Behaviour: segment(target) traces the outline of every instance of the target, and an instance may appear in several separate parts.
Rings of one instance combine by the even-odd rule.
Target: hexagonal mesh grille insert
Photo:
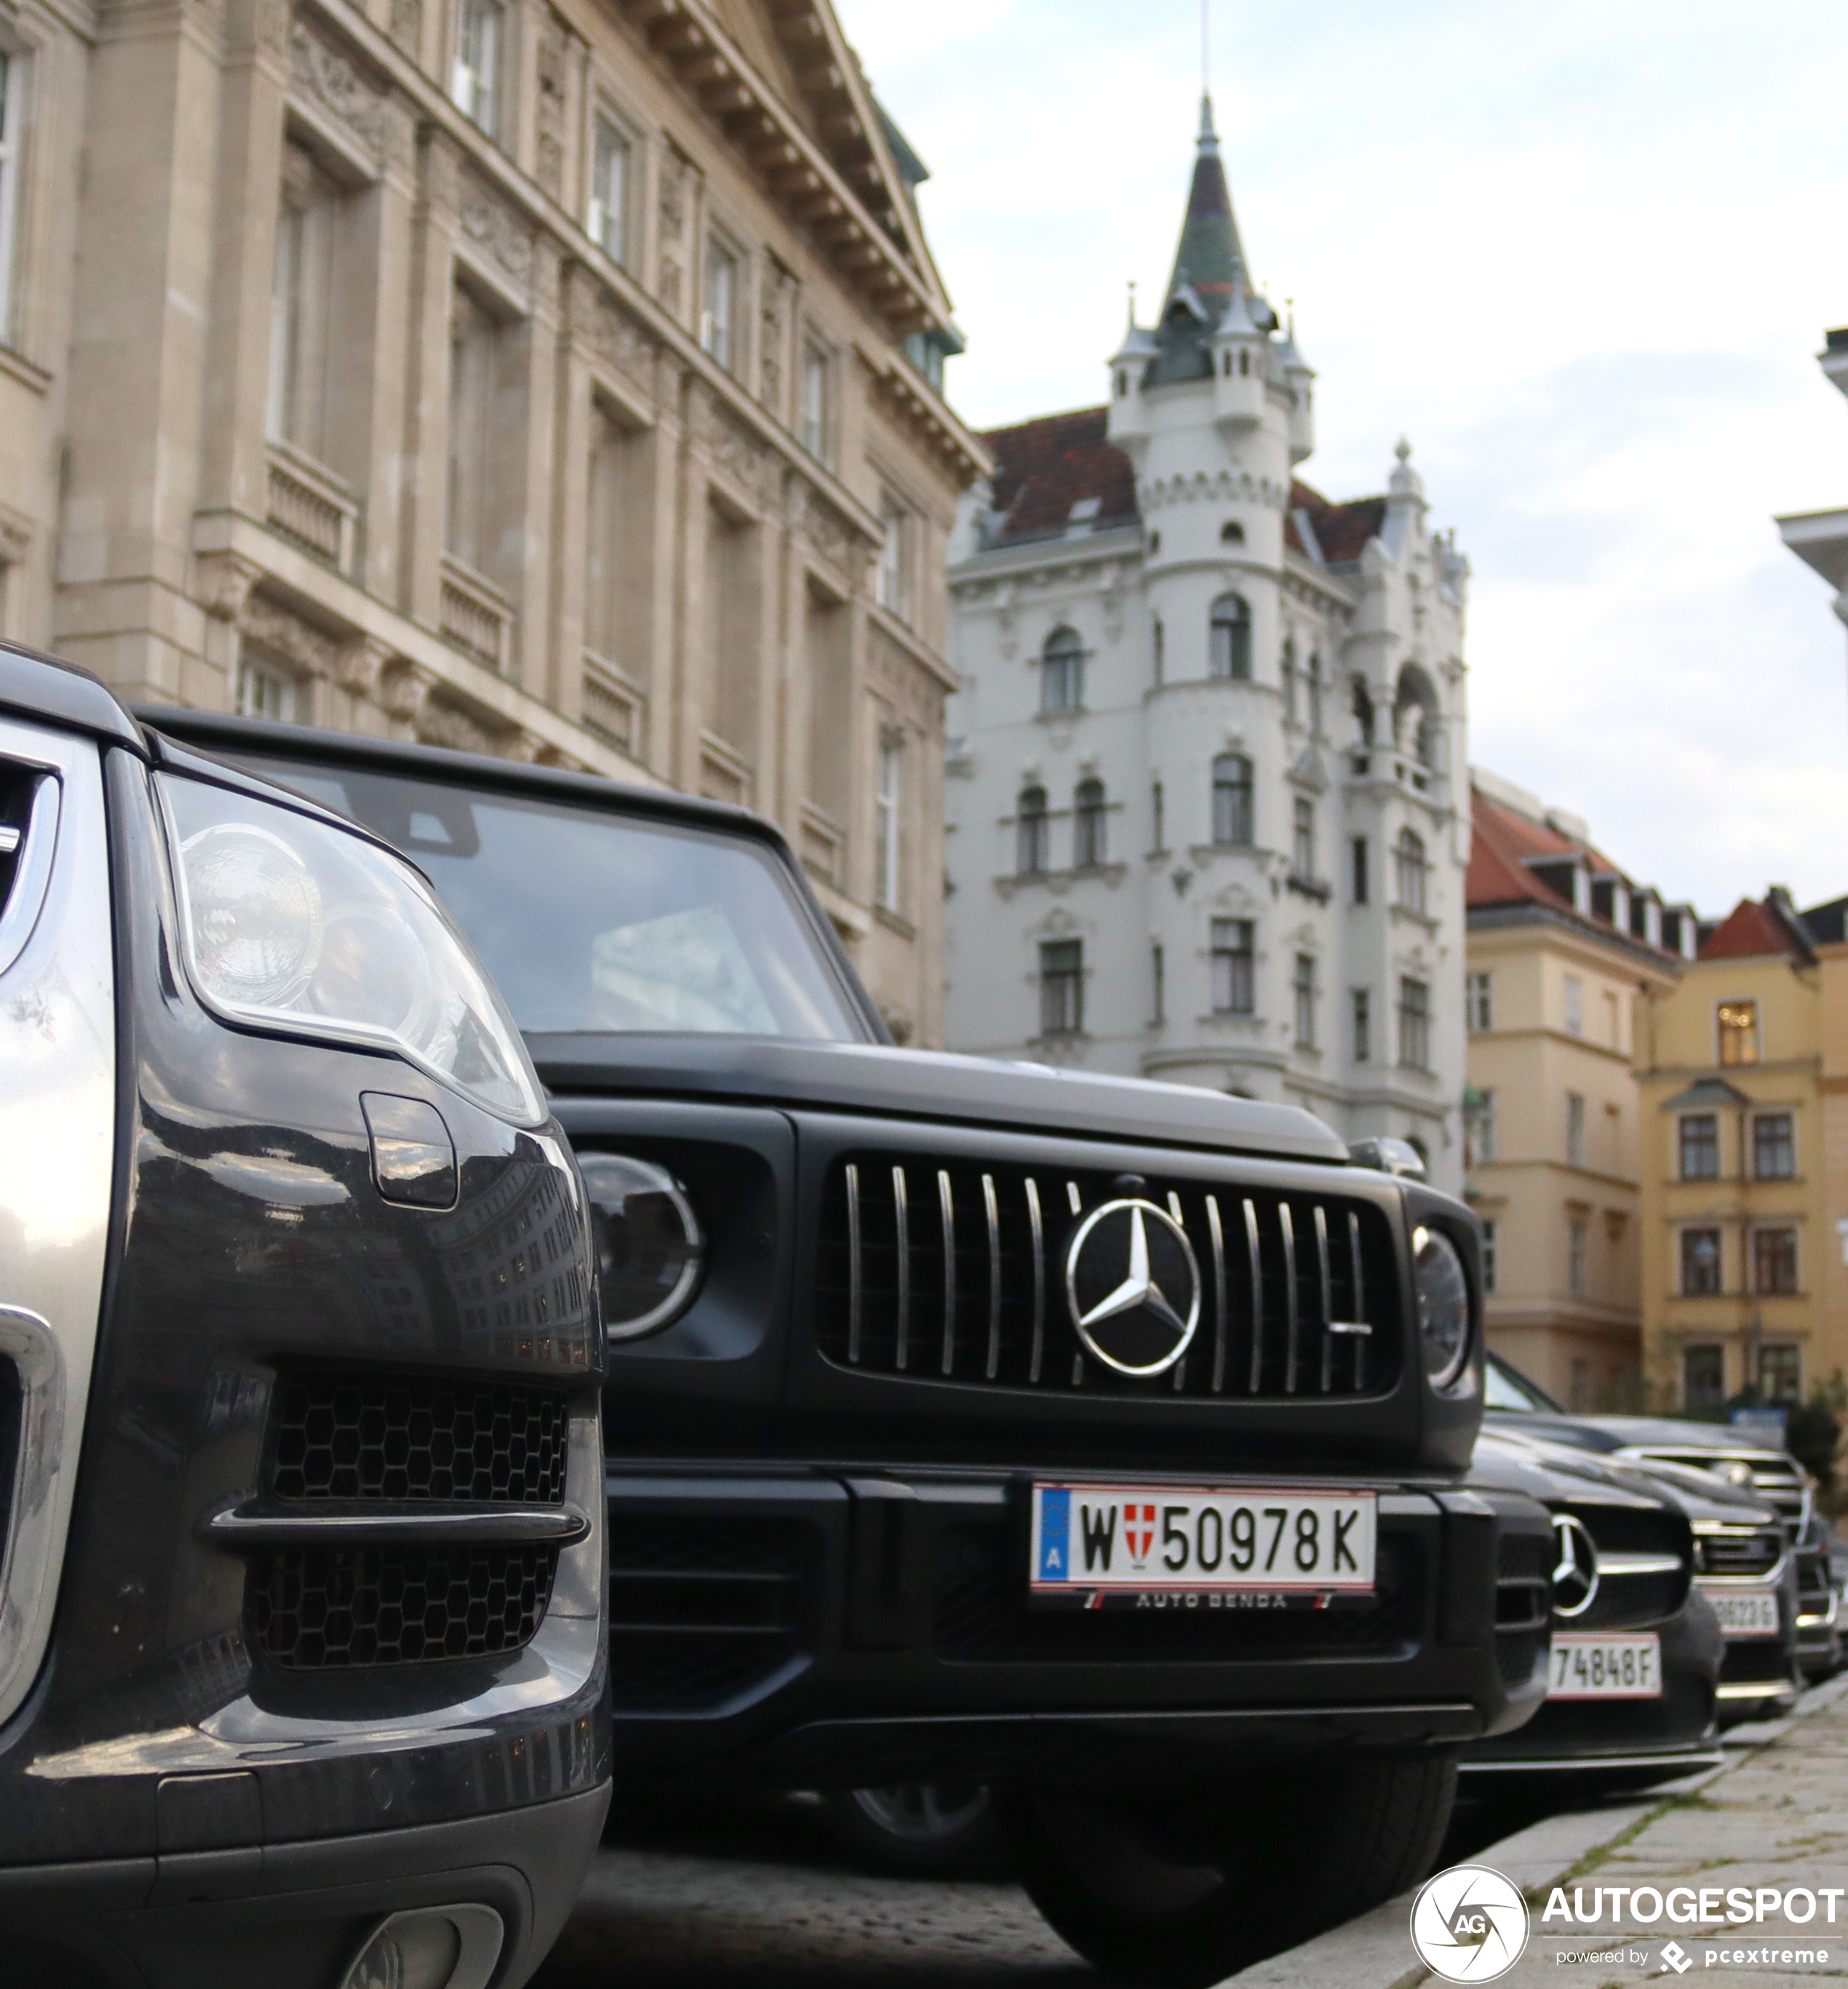
[[[554,1391],[515,1382],[368,1374],[345,1376],[310,1371],[285,1377],[278,1384],[272,1421],[272,1489],[278,1499],[559,1503],[565,1495],[569,1422],[564,1397]]]
[[[494,1544],[437,1550],[405,1547],[278,1550],[253,1562],[246,1592],[252,1644],[271,1662],[293,1671],[387,1666],[502,1655],[524,1646],[537,1633],[549,1600],[558,1550],[545,1547]]]

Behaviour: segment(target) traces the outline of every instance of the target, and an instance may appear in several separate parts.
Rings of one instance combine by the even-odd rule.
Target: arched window
[[[1048,713],[1074,712],[1082,708],[1083,651],[1080,638],[1074,630],[1065,626],[1055,630],[1048,639],[1043,654],[1041,711]]]
[[[1312,737],[1321,737],[1324,730],[1324,686],[1320,655],[1311,654],[1307,673],[1309,728]]]
[[[1106,861],[1106,799],[1104,784],[1094,778],[1082,781],[1075,789],[1073,809],[1073,868],[1081,869],[1100,866]]]
[[[1422,915],[1427,910],[1429,866],[1425,844],[1416,832],[1408,828],[1399,835],[1395,850],[1398,903],[1405,909]]]
[[[1049,829],[1046,792],[1043,787],[1032,784],[1021,790],[1017,803],[1017,873],[1023,877],[1043,874],[1049,867]]]
[[[1287,723],[1294,723],[1298,719],[1298,671],[1294,639],[1286,639],[1282,652],[1280,669],[1283,717]]]
[[[1422,669],[1409,665],[1400,676],[1395,696],[1394,714],[1394,735],[1398,750],[1412,757],[1428,770],[1437,771],[1439,739],[1439,716],[1435,690]]]
[[[1241,754],[1227,753],[1216,757],[1212,764],[1212,842],[1219,845],[1250,845],[1254,839],[1252,761]]]
[[[1249,606],[1240,596],[1228,594],[1215,601],[1212,608],[1209,634],[1209,673],[1213,678],[1243,681],[1250,678],[1251,619]]]
[[[1352,682],[1352,700],[1353,742],[1355,751],[1367,751],[1373,746],[1375,734],[1375,709],[1364,679],[1356,676]]]

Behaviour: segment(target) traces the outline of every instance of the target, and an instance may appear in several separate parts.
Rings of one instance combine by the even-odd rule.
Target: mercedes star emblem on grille
[[[1600,1581],[1596,1547],[1587,1529],[1578,1518],[1569,1513],[1556,1513],[1552,1522],[1557,1543],[1558,1561],[1551,1574],[1555,1612],[1561,1618],[1576,1618],[1589,1610],[1598,1592]]]
[[[1181,1224],[1155,1204],[1137,1198],[1107,1201],[1087,1215],[1072,1235],[1066,1255],[1066,1287],[1071,1319],[1081,1343],[1098,1360],[1127,1376],[1155,1376],[1167,1371],[1182,1358],[1195,1335],[1201,1313],[1201,1280],[1192,1249]]]

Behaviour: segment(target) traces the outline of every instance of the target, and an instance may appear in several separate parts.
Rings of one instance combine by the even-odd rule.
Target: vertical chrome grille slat
[[[1083,1207],[1081,1192],[1077,1182],[1068,1180],[1066,1185],[1070,1212],[1075,1216],[1082,1213]]]
[[[1332,1385],[1332,1360],[1334,1337],[1331,1330],[1334,1313],[1331,1294],[1330,1250],[1325,1209],[1319,1201],[1314,1208],[1313,1221],[1318,1266],[1321,1336],[1320,1388],[1323,1394],[1329,1393]]]
[[[1354,1296],[1354,1320],[1350,1323],[1354,1333],[1355,1367],[1354,1385],[1357,1391],[1364,1388],[1367,1351],[1372,1327],[1367,1321],[1358,1214],[1351,1210],[1348,1214],[1348,1238]]]
[[[1036,1385],[1040,1381],[1044,1340],[1046,1274],[1043,1221],[1036,1181],[1029,1175],[1025,1184],[1033,1250],[1033,1299],[1029,1382]]]
[[[1296,1393],[1298,1350],[1299,1305],[1294,1231],[1291,1211],[1287,1201],[1280,1201],[1277,1216],[1283,1244],[1286,1330],[1284,1393]]]
[[[1212,1266],[1215,1311],[1214,1356],[1211,1373],[1211,1391],[1216,1394],[1222,1393],[1226,1352],[1227,1304],[1224,1244],[1221,1218],[1216,1198],[1210,1194],[1205,1198]]]
[[[845,1171],[848,1219],[849,1275],[849,1320],[847,1356],[849,1363],[856,1364],[860,1362],[863,1316],[863,1276],[861,1217],[858,1165],[849,1163]]]
[[[1255,1395],[1261,1391],[1263,1344],[1263,1295],[1259,1226],[1256,1205],[1248,1198],[1243,1201],[1250,1277],[1251,1328],[1249,1392]]]
[[[938,1183],[941,1219],[944,1262],[944,1294],[941,1371],[945,1377],[952,1374],[954,1365],[957,1289],[954,1198],[951,1175],[946,1168],[938,1170]]]
[[[910,1250],[906,1172],[903,1165],[894,1165],[892,1172],[896,1220],[897,1268],[896,1367],[904,1372],[908,1365],[910,1310]]]
[[[1002,1304],[1002,1272],[998,1200],[993,1176],[985,1172],[982,1177],[988,1236],[989,1316],[985,1377],[991,1381],[996,1378],[999,1359]]]

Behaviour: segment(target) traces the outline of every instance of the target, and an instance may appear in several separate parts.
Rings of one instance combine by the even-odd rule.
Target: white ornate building
[[[1306,1105],[1351,1138],[1378,1133],[1416,1140],[1440,1185],[1461,1185],[1465,885],[1470,833],[1463,637],[1466,561],[1428,526],[1422,483],[1402,442],[1386,496],[1331,503],[1294,476],[1313,447],[1312,371],[1248,276],[1207,104],[1176,266],[1157,326],[1134,326],[1109,363],[1109,405],[993,432],[995,476],[966,507],[951,554],[951,655],[963,685],[951,710],[946,1039],[951,1046],[1159,1077]]]

